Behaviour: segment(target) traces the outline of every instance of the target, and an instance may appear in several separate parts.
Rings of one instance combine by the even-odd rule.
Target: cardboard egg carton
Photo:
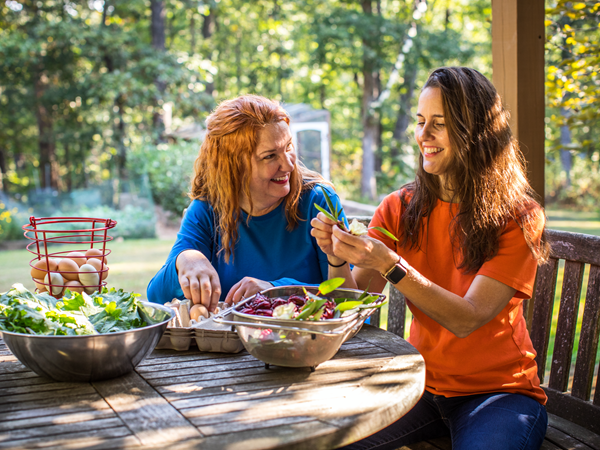
[[[199,351],[208,352],[237,353],[244,349],[243,344],[235,331],[232,331],[230,327],[219,326],[220,329],[202,328],[203,325],[210,326],[211,320],[196,322],[189,319],[189,300],[182,301],[173,301],[164,305],[175,309],[175,316],[169,323],[155,349],[173,349],[179,351],[186,351],[195,345]],[[222,309],[228,306],[221,302],[217,307]],[[186,323],[189,326],[181,326]]]

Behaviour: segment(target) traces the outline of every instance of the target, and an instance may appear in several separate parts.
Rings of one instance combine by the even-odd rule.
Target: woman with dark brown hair
[[[190,196],[193,200],[185,215],[176,241],[165,264],[149,284],[147,292],[150,301],[164,303],[176,298],[187,298],[214,311],[219,300],[235,303],[269,287],[287,285],[319,284],[327,278],[327,259],[310,233],[310,221],[318,212],[314,205],[327,206],[324,190],[340,204],[338,197],[322,176],[309,170],[297,160],[289,127],[289,117],[279,103],[257,95],[246,95],[221,103],[207,119],[207,132],[195,163],[195,173]]]
[[[385,429],[347,447],[355,449],[395,449],[412,443],[443,436],[451,436],[453,449],[538,449],[543,441],[547,425],[546,396],[539,383],[534,350],[526,327],[522,301],[531,297],[537,266],[547,260],[550,249],[545,237],[545,216],[527,180],[523,157],[509,127],[508,115],[494,86],[476,70],[460,67],[446,67],[433,71],[422,90],[418,104],[415,136],[420,152],[416,180],[384,198],[370,225],[385,228],[397,237],[398,241],[369,230],[369,236],[355,236],[342,230],[320,213],[312,222],[313,234],[334,267],[330,267],[329,277],[346,277],[346,286],[380,292],[388,281],[402,292],[413,315],[409,340],[425,358],[426,378],[424,396],[409,413]],[[348,264],[356,265],[351,273]]]

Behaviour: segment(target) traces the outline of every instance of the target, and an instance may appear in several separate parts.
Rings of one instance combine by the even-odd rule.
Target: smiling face
[[[295,168],[296,160],[296,154],[292,144],[292,138],[288,124],[284,120],[273,124],[269,124],[258,132],[258,142],[257,147],[251,157],[251,169],[250,190],[253,206],[252,215],[258,216],[266,214],[277,207],[282,200],[290,191],[290,175]],[[250,205],[246,198],[241,198],[241,208],[250,213]]]
[[[452,150],[448,133],[445,124],[444,111],[441,90],[436,87],[429,87],[423,90],[419,98],[417,114],[417,125],[415,131],[415,138],[419,146],[423,159],[423,169],[428,173],[439,176],[443,178],[452,158]]]

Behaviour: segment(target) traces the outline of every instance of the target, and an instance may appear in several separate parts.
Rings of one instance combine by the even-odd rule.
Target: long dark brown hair
[[[268,125],[283,121],[289,124],[290,120],[287,113],[278,102],[256,95],[245,95],[234,99],[223,101],[206,119],[207,131],[194,166],[195,171],[190,198],[206,200],[213,207],[217,222],[217,231],[221,238],[222,250],[225,254],[225,261],[229,262],[238,234],[237,227],[241,216],[240,193],[244,194],[250,201],[250,207],[253,208],[252,199],[250,194],[251,158],[258,144],[259,131]],[[299,200],[302,192],[318,183],[328,184],[321,175],[306,168],[298,159],[296,165],[290,176],[290,191],[285,198],[285,212],[289,230],[295,228],[301,218],[298,211]]]
[[[526,177],[525,160],[509,126],[509,113],[504,109],[500,96],[490,81],[476,70],[463,67],[444,67],[432,71],[422,90],[436,87],[441,91],[445,123],[452,150],[452,159],[446,170],[446,186],[440,186],[440,177],[427,173],[423,168],[423,155],[420,155],[415,181],[405,186],[403,200],[405,211],[401,219],[404,229],[402,244],[412,248],[421,246],[425,231],[422,225],[422,219],[430,214],[439,198],[442,187],[452,192],[452,201],[459,203],[459,210],[451,225],[452,242],[460,257],[459,268],[467,273],[476,271],[488,260],[498,254],[499,236],[510,220],[515,220],[522,229],[526,241],[535,259],[541,264],[547,261],[550,251],[544,227],[541,238],[537,240],[539,219],[544,213]]]

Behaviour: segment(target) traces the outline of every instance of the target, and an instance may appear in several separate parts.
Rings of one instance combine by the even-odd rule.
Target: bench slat
[[[369,323],[374,326],[380,328],[382,328],[381,319],[381,310],[382,309],[378,308],[371,314]],[[388,301],[389,303],[389,298]]]
[[[594,394],[593,404],[600,407],[600,365],[598,371],[597,376],[597,378],[596,376],[597,381],[595,389],[595,396]]]
[[[559,447],[557,448],[568,450],[594,450],[593,448],[572,437],[557,430],[550,426],[547,429],[545,437],[545,441],[551,442]]]
[[[548,425],[559,431],[585,443],[595,449],[600,449],[600,436],[582,427],[559,416],[552,414],[548,414]]]
[[[402,293],[392,286],[390,286],[390,300],[388,306],[388,326],[387,330],[392,332],[400,337],[404,337],[405,333],[405,327],[406,305],[405,299]]]
[[[600,322],[600,266],[592,265],[590,268],[584,311],[580,335],[579,344],[571,395],[584,400],[588,400],[591,394],[591,390],[595,360],[598,345]],[[595,396],[596,400],[593,402],[598,405],[600,400],[597,388]]]
[[[569,260],[591,264],[600,265],[600,237],[596,236],[570,232],[554,230],[547,230],[548,237],[551,242],[552,248],[552,256],[561,259]]]
[[[558,260],[551,257],[547,264],[538,267],[538,271],[536,280],[535,294],[533,300],[534,306],[530,336],[534,347],[537,351],[536,362],[538,366],[538,375],[541,383],[543,383],[547,356],[553,306],[553,302],[546,299],[553,299],[556,287],[557,274],[558,270]]]
[[[600,407],[591,403],[563,393],[548,387],[543,387],[548,397],[546,408],[548,412],[564,418],[568,418],[569,421],[581,426],[596,434],[600,434]]]
[[[567,260],[565,263],[561,297],[556,331],[555,336],[555,343],[550,375],[549,386],[554,389],[564,392],[567,391],[571,364],[571,359],[576,328],[578,310],[585,265],[581,263]]]

